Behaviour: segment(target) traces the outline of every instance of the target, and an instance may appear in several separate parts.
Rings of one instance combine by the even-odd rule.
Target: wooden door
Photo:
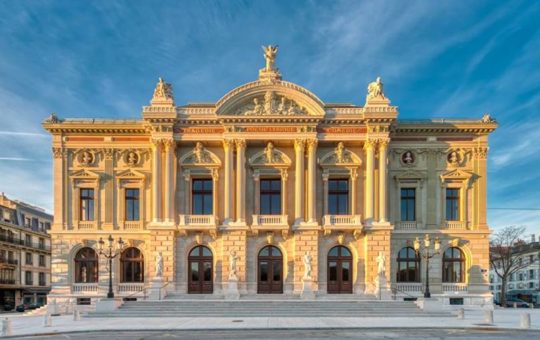
[[[283,294],[283,258],[281,252],[277,247],[271,246],[266,246],[259,252],[258,259],[258,294]]]
[[[213,294],[213,257],[211,251],[206,247],[202,246],[198,246],[193,248],[188,257],[188,294]]]
[[[327,292],[335,294],[348,294],[352,293],[352,257],[350,252],[345,246],[336,246],[330,250],[328,255],[327,284]]]

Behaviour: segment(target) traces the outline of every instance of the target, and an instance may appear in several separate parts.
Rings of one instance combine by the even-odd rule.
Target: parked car
[[[11,304],[5,304],[3,307],[4,311],[9,311],[13,310],[15,306]]]
[[[23,312],[28,309],[28,304],[21,304],[15,307],[17,308],[15,310],[18,312]]]
[[[520,299],[514,298],[508,298],[506,302],[506,307],[514,307],[514,303],[518,308],[527,308],[529,307],[529,303],[524,301]]]

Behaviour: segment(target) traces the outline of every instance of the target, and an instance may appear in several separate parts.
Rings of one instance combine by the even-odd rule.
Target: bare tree
[[[500,303],[504,308],[506,305],[506,288],[508,281],[512,274],[523,268],[528,266],[529,264],[527,259],[523,259],[519,256],[518,247],[525,243],[522,239],[525,231],[525,227],[512,226],[508,226],[492,235],[490,246],[490,262],[491,266],[495,272],[501,279],[501,296]]]

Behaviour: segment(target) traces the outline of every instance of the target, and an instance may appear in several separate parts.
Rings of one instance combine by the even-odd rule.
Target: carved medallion
[[[406,150],[401,156],[401,160],[404,165],[413,165],[415,162],[415,156],[413,152],[409,150]]]

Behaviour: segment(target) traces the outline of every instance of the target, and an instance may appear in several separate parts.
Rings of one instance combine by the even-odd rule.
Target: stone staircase
[[[230,317],[234,318],[253,317],[432,317],[451,316],[450,311],[432,312],[428,313],[421,310],[411,301],[347,300],[341,298],[334,300],[328,298],[324,300],[303,300],[293,297],[251,297],[233,301],[229,300],[217,299],[211,295],[206,298],[198,297],[190,299],[186,297],[180,298],[170,298],[159,301],[128,301],[116,311],[104,313],[89,313],[87,317]]]

